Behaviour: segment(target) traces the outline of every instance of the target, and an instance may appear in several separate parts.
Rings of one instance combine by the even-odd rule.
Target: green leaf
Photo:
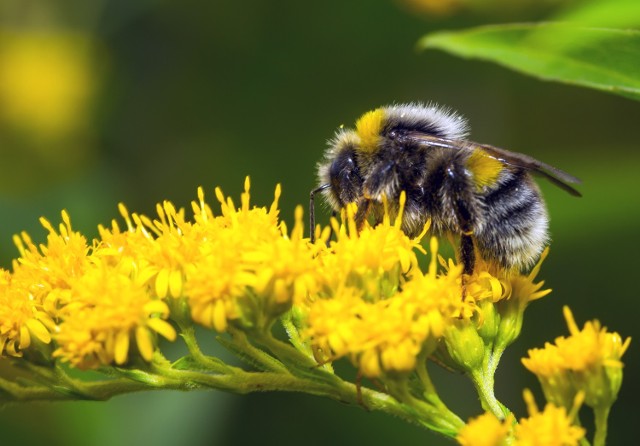
[[[492,61],[507,67],[542,79],[586,87],[620,95],[640,101],[640,31],[597,28],[561,23],[540,23],[536,24],[515,24],[484,26],[456,32],[436,32],[423,37],[418,44],[420,49],[436,48],[464,57]]]
[[[640,24],[640,2],[637,0],[592,0],[585,2],[581,2],[554,17],[554,21],[565,22],[587,26],[614,28],[637,28]]]

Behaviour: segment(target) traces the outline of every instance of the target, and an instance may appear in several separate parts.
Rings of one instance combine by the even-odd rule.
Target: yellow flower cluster
[[[434,350],[436,342],[443,334],[445,327],[461,314],[467,303],[461,299],[461,267],[446,275],[437,276],[435,265],[437,242],[432,238],[432,265],[424,275],[418,268],[416,255],[412,249],[414,242],[408,239],[397,224],[363,228],[361,233],[348,238],[341,237],[331,246],[337,256],[330,256],[329,264],[341,257],[342,244],[350,245],[346,252],[363,254],[362,258],[342,273],[351,277],[327,281],[331,291],[325,298],[319,298],[310,304],[307,335],[311,338],[317,352],[322,352],[321,360],[331,360],[344,356],[349,356],[365,376],[378,377],[384,372],[397,373],[408,372],[414,369],[418,355],[425,349]],[[387,279],[381,281],[366,280],[371,273]],[[378,253],[366,253],[372,246],[377,248]],[[362,286],[350,285],[349,282],[366,285]],[[329,267],[337,273],[341,270]]]
[[[269,328],[271,321],[290,307],[294,300],[303,301],[316,287],[314,251],[303,237],[302,210],[298,208],[294,226],[290,233],[278,217],[279,186],[270,209],[249,206],[249,183],[247,179],[239,208],[217,188],[216,195],[221,205],[222,215],[214,216],[200,188],[197,202],[193,203],[194,221],[186,221],[183,210],[177,210],[169,201],[157,206],[158,219],[130,213],[121,204],[120,211],[127,226],[123,231],[114,220],[110,228],[99,226],[100,237],[89,244],[81,234],[72,230],[70,219],[66,212],[62,212],[63,222],[57,231],[45,218],[40,220],[49,233],[46,244],[37,246],[25,232],[14,239],[21,254],[12,267],[14,272],[0,271],[0,353],[4,356],[20,357],[36,337],[44,345],[53,342],[53,356],[83,369],[128,362],[134,352],[151,361],[157,342],[156,333],[172,341],[176,336],[175,328],[167,319],[180,320],[179,312],[170,315],[170,309],[181,308],[175,302],[186,301],[194,322],[224,332],[231,320],[246,328]]]
[[[564,407],[558,407],[550,403],[546,405],[542,413],[537,407],[530,391],[525,391],[524,397],[528,407],[529,417],[520,419],[516,425],[511,415],[501,422],[494,414],[488,412],[470,420],[459,432],[456,438],[460,445],[469,446],[506,446],[507,444],[517,446],[577,446],[585,434],[585,430],[573,423],[580,405],[576,403],[569,414]]]
[[[596,320],[587,322],[581,331],[578,327],[569,308],[565,306],[564,313],[570,333],[570,337],[557,337],[554,344],[547,343],[544,348],[528,350],[529,357],[522,360],[525,367],[535,374],[540,381],[547,400],[565,407],[569,406],[578,392],[585,392],[585,403],[592,408],[610,407],[616,399],[622,380],[622,365],[621,358],[630,344],[630,337],[623,341],[621,336],[616,332],[610,333]]]
[[[429,226],[414,240],[401,231],[404,194],[400,198],[398,216],[392,222],[386,213],[379,225],[356,227],[354,206],[344,210],[341,223],[332,218],[330,227],[316,230],[316,242],[304,237],[301,207],[297,207],[291,230],[278,217],[279,185],[270,207],[255,207],[250,204],[250,183],[247,177],[238,207],[217,188],[214,193],[222,211],[215,216],[199,188],[190,219],[170,202],[157,205],[155,219],[129,212],[120,204],[124,229],[114,220],[109,227],[98,226],[99,237],[90,242],[74,229],[65,210],[57,228],[44,218],[40,221],[48,233],[46,242],[38,246],[25,232],[13,238],[20,252],[10,271],[0,270],[0,357],[88,369],[118,366],[120,372],[135,374],[142,361],[152,362],[148,370],[177,376],[187,360],[169,365],[158,349],[160,337],[173,342],[179,329],[191,354],[186,358],[224,371],[236,369],[200,353],[192,327],[194,323],[219,332],[231,332],[221,341],[272,373],[242,371],[240,376],[265,377],[265,383],[252,382],[257,390],[286,370],[287,378],[318,377],[322,386],[314,388],[320,395],[337,376],[328,379],[329,362],[342,358],[350,360],[361,375],[379,382],[389,394],[361,390],[360,386],[342,386],[358,394],[337,394],[391,405],[430,428],[451,436],[466,446],[536,445],[576,446],[585,435],[576,416],[582,401],[594,408],[597,444],[604,444],[607,414],[619,391],[622,379],[622,357],[630,343],[593,320],[579,330],[568,308],[564,308],[570,335],[529,353],[522,363],[539,377],[548,403],[540,412],[530,393],[525,393],[530,415],[518,422],[493,394],[495,372],[504,349],[518,337],[527,304],[551,292],[535,279],[546,254],[527,276],[499,271],[479,259],[472,274],[464,274],[460,263],[438,256],[438,239],[430,238],[428,253],[420,243]],[[439,400],[425,364],[428,358],[465,373],[472,381],[487,413],[465,424]],[[271,331],[280,316],[291,344],[281,343]],[[2,387],[19,392],[8,380]],[[311,378],[304,386],[318,384]],[[202,377],[215,378],[205,371]]]
[[[70,290],[69,303],[62,308],[60,312],[62,321],[54,338],[59,347],[52,355],[79,368],[95,368],[101,365],[115,363],[121,366],[128,360],[130,349],[130,338],[134,337],[138,351],[143,358],[148,361],[152,359],[155,344],[154,333],[158,333],[171,340],[175,339],[176,334],[173,328],[165,319],[170,312],[166,302],[152,298],[148,292],[146,285],[125,269],[119,270],[104,263],[97,263],[76,281]]]
[[[247,178],[239,207],[218,188],[215,193],[222,215],[214,215],[199,188],[197,201],[192,203],[193,219],[187,219],[184,212],[167,201],[157,206],[157,217],[153,219],[119,208],[126,226],[123,230],[115,221],[108,227],[99,226],[99,238],[90,242],[72,229],[68,213],[62,212],[62,223],[57,230],[46,220],[41,221],[49,233],[46,243],[37,247],[26,233],[14,238],[21,254],[10,273],[4,271],[0,281],[2,310],[9,315],[2,319],[0,338],[3,355],[18,356],[31,345],[34,336],[42,345],[52,342],[53,356],[82,369],[114,364],[121,365],[137,356],[151,361],[159,335],[172,341],[176,336],[175,325],[193,322],[224,333],[232,323],[236,328],[269,332],[275,319],[295,305],[301,333],[321,363],[347,356],[366,377],[407,373],[413,370],[419,357],[434,352],[439,340],[465,322],[476,327],[488,327],[486,307],[513,297],[515,279],[524,283],[518,288],[538,293],[538,284],[533,285],[534,276],[498,279],[480,266],[472,277],[463,276],[461,266],[437,257],[437,239],[430,240],[430,262],[423,272],[419,263],[426,253],[420,244],[421,237],[411,240],[401,230],[401,216],[391,223],[386,216],[380,225],[356,230],[353,208],[347,210],[341,223],[331,221],[335,239],[328,242],[328,231],[313,244],[303,236],[302,210],[298,207],[291,231],[278,217],[279,185],[270,207],[250,206],[250,184]]]
[[[22,351],[31,345],[33,336],[46,344],[50,342],[51,338],[49,330],[55,326],[49,315],[42,310],[42,306],[34,302],[30,295],[29,290],[20,283],[14,280],[9,272],[5,270],[0,270],[0,355],[6,355],[16,357],[22,356]]]
[[[426,272],[420,270],[418,253],[425,253],[419,243],[421,236],[412,241],[401,230],[401,216],[394,223],[386,219],[374,228],[366,225],[360,232],[356,231],[352,209],[347,212],[345,225],[339,226],[334,222],[337,240],[318,256],[319,270],[321,274],[321,292],[309,300],[307,336],[311,339],[316,357],[321,363],[347,356],[366,377],[378,377],[384,374],[401,374],[414,370],[419,356],[432,353],[443,336],[458,335],[460,323],[474,326],[483,324],[482,303],[493,303],[512,296],[513,287],[508,278],[498,279],[481,266],[472,277],[462,276],[462,266],[437,257],[438,244],[434,237],[430,242],[431,260]],[[480,358],[484,352],[484,344],[480,339]],[[443,266],[444,273],[438,273],[438,260]],[[534,280],[534,275],[523,280],[527,282]],[[463,350],[467,348],[464,340],[460,343]],[[454,358],[463,357],[464,351]]]
[[[150,360],[153,354],[154,333],[159,333],[171,340],[175,338],[175,330],[166,320],[169,312],[166,303],[156,299],[146,291],[146,278],[132,269],[125,256],[115,260],[97,241],[93,247],[89,247],[84,236],[72,230],[69,215],[63,211],[59,232],[44,218],[40,221],[49,232],[46,245],[36,246],[25,232],[15,239],[21,255],[14,263],[13,274],[5,274],[5,288],[0,298],[10,301],[3,308],[14,308],[13,314],[4,319],[6,324],[12,324],[13,328],[4,333],[6,354],[17,356],[30,345],[30,333],[46,344],[54,340],[57,347],[51,356],[60,358],[79,368],[92,368],[113,363],[123,364],[129,356],[131,336],[135,337],[137,349],[144,359]]]
[[[490,412],[487,412],[470,420],[458,433],[456,438],[459,444],[465,446],[506,446],[506,441],[510,431],[509,423],[500,420]]]
[[[289,235],[285,224],[278,219],[278,205],[281,189],[277,186],[274,200],[269,209],[250,206],[249,198],[250,184],[247,178],[240,208],[236,209],[232,200],[224,197],[219,188],[215,190],[222,209],[222,217],[213,217],[200,192],[200,204],[193,204],[198,228],[203,237],[198,241],[200,256],[185,269],[185,293],[191,307],[191,315],[196,322],[219,331],[225,331],[230,320],[238,320],[246,328],[258,326],[268,328],[271,321],[290,307],[294,300],[301,300],[315,288],[313,255],[303,237],[302,210],[297,208],[294,227]]]

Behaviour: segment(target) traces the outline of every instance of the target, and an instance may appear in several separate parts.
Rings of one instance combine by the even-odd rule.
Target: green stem
[[[292,345],[298,350],[310,357],[313,357],[313,353],[309,345],[304,342],[301,338],[298,329],[293,321],[293,319],[290,311],[280,316],[280,321],[287,334],[288,337]]]
[[[280,372],[287,372],[287,368],[277,359],[270,355],[265,351],[255,347],[249,340],[245,332],[240,330],[234,329],[230,327],[229,330],[231,337],[230,341],[221,337],[217,338],[219,343],[232,352],[261,370],[265,371]]]
[[[243,371],[229,375],[214,375],[194,371],[178,370],[163,368],[156,368],[158,373],[173,380],[190,383],[195,387],[208,387],[243,394],[259,391],[279,391],[300,392],[320,396],[328,397],[344,403],[362,406],[369,410],[377,410],[385,412],[453,438],[464,424],[460,418],[444,416],[440,410],[407,394],[406,401],[401,402],[387,394],[340,380],[329,383],[290,374],[286,374],[266,372],[249,372]]]
[[[265,347],[287,366],[292,366],[296,368],[318,368],[318,365],[314,358],[306,355],[295,348],[290,344],[281,341],[275,338],[268,332],[259,332],[253,334],[253,338],[261,345]]]
[[[452,412],[440,398],[428,372],[427,365],[426,354],[418,358],[418,364],[416,371],[418,377],[423,387],[423,391],[422,395],[425,401],[437,409],[443,418],[448,419],[451,426],[456,429],[459,429],[465,423],[453,412]]]
[[[595,446],[605,446],[606,442],[607,431],[608,417],[610,410],[610,406],[603,406],[594,408],[595,428],[595,432],[593,444]]]
[[[295,325],[291,311],[286,313],[280,317],[280,321],[288,336],[290,342],[296,349],[307,356],[311,360],[314,362],[316,361],[312,348],[301,336],[298,327]],[[333,374],[333,367],[331,361],[317,366]]]
[[[362,406],[367,409],[385,412],[421,426],[437,431],[453,439],[463,422],[456,417],[444,414],[438,407],[415,398],[405,389],[402,401],[384,393],[344,381],[332,374],[330,381],[325,370],[314,368],[307,370],[306,375],[278,372],[249,372],[236,368],[231,368],[227,374],[218,374],[209,372],[173,369],[168,362],[160,361],[151,364],[150,370],[115,368],[104,368],[103,372],[114,376],[114,378],[100,381],[84,381],[70,378],[64,371],[39,371],[48,378],[44,384],[31,384],[27,386],[0,377],[0,400],[13,401],[106,400],[116,395],[138,391],[166,389],[185,391],[206,388],[222,390],[242,394],[259,391],[292,391],[327,397],[349,404]],[[58,382],[54,383],[51,379],[54,375],[58,375]]]
[[[397,381],[387,382],[391,395],[395,398],[402,404],[412,409],[419,416],[421,424],[429,429],[449,437],[455,437],[457,433],[465,424],[457,415],[449,410],[435,393],[435,398],[429,398],[429,401],[420,400],[413,395],[410,391],[406,380],[402,381]],[[432,399],[436,404],[431,403]]]
[[[497,418],[502,419],[506,418],[511,413],[508,408],[498,401],[494,392],[494,375],[489,373],[484,373],[478,370],[469,371],[469,375],[479,395],[482,407],[486,411],[493,413]]]
[[[490,350],[491,352],[487,360],[486,367],[487,373],[491,378],[493,380],[502,355],[504,353],[506,346],[495,346]]]
[[[196,361],[213,372],[222,373],[228,372],[231,367],[217,358],[205,355],[201,350],[197,341],[195,334],[194,326],[178,323],[180,330],[180,334],[186,345],[190,354],[193,358]]]
[[[291,311],[289,311],[280,317],[280,321],[287,334],[289,340],[295,349],[306,355],[309,359],[315,363],[316,361],[313,350],[309,344],[305,342],[301,336],[297,326],[295,325]],[[315,365],[331,374],[335,373],[331,362]]]
[[[113,379],[80,383],[76,383],[73,388],[67,387],[61,385],[55,386],[22,386],[16,383],[0,378],[0,388],[12,397],[10,400],[15,402],[40,401],[102,400],[107,400],[116,395],[151,389],[143,383],[124,378]],[[161,388],[186,390],[181,383],[172,383],[166,382]],[[0,401],[4,400],[0,396]]]

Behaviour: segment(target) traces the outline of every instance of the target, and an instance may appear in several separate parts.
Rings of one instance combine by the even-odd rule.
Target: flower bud
[[[444,339],[447,350],[451,358],[455,364],[465,371],[481,370],[485,353],[485,345],[477,330],[473,321],[465,320],[455,320],[445,331]]]

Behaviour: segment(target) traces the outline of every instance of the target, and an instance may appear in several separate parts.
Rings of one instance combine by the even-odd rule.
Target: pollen
[[[474,184],[478,190],[495,185],[499,175],[503,168],[502,162],[492,157],[488,156],[485,152],[480,149],[475,149],[467,160],[467,168],[472,172]]]
[[[356,123],[356,131],[361,141],[361,148],[366,152],[374,152],[381,139],[381,133],[383,129],[383,125],[385,116],[383,108],[379,108],[366,113],[359,118]]]

